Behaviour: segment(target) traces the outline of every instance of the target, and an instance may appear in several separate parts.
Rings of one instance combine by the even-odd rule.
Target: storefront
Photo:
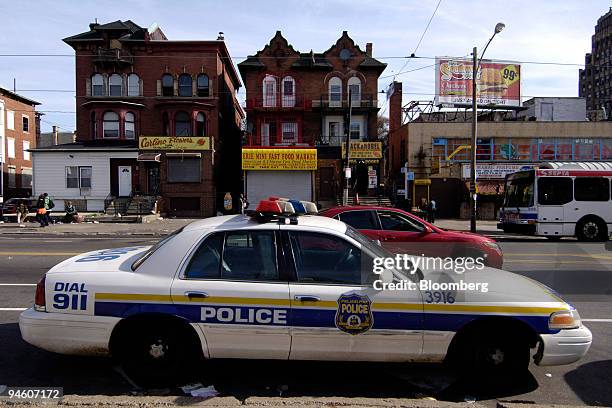
[[[379,184],[381,177],[382,142],[351,141],[349,154],[352,178],[351,185],[354,192],[362,196],[370,195],[375,196],[379,194]],[[345,161],[346,155],[346,143],[342,143],[342,157]]]
[[[180,137],[140,136],[139,141],[139,151],[138,160],[140,164],[140,183],[144,194],[160,196],[162,200],[160,207],[161,212],[171,216],[180,216],[193,217],[212,216],[216,214],[216,193],[213,168],[214,164],[211,137]]]
[[[257,148],[242,148],[242,169],[244,173],[244,189],[247,199],[254,208],[259,201],[271,196],[277,196],[288,197],[300,200],[315,201],[314,182],[317,165],[317,150],[304,148],[268,148],[261,147]]]

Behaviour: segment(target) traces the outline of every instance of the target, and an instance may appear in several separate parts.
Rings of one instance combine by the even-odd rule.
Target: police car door
[[[191,319],[197,321],[203,332],[208,348],[210,358],[242,358],[287,359],[289,354],[290,340],[288,323],[289,315],[289,291],[287,279],[279,273],[277,258],[278,225],[263,224],[246,229],[213,232],[202,239],[183,263],[178,277],[174,282],[172,288],[173,301],[182,305],[199,305]]]
[[[290,359],[346,360],[371,361],[408,361],[418,358],[422,350],[422,304],[420,291],[391,292],[374,290],[372,282],[372,255],[356,241],[341,233],[325,232],[307,227],[281,225],[284,251],[293,259],[294,281],[290,282],[291,312],[291,333],[292,339]]]

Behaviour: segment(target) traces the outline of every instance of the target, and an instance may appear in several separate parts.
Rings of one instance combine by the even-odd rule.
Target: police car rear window
[[[165,244],[177,235],[183,231],[184,227],[180,228],[159,241],[158,243],[153,246],[147,251],[131,265],[132,271],[136,271],[137,268],[156,251]]]

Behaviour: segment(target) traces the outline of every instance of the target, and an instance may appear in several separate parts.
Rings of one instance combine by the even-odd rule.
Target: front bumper
[[[589,329],[585,326],[581,326],[580,328],[567,330],[561,330],[555,334],[544,334],[540,336],[541,339],[538,350],[534,358],[536,364],[542,366],[562,365],[572,363],[577,361],[585,355],[589,349],[592,342],[592,335]]]
[[[109,342],[112,331],[116,324],[121,319],[113,317],[94,316],[59,313],[38,312],[31,308],[21,313],[19,320],[19,325],[22,337],[27,342],[35,346],[48,351],[64,354],[81,355],[109,355]]]

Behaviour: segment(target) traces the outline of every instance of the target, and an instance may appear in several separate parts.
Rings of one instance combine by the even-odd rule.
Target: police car
[[[340,221],[314,215],[316,208],[312,203],[273,199],[261,202],[255,214],[222,216],[195,221],[150,247],[130,247],[89,252],[63,261],[47,272],[37,286],[34,306],[20,314],[21,336],[32,345],[61,354],[114,356],[137,382],[164,383],[177,381],[202,359],[228,358],[408,362],[419,361],[448,361],[461,369],[503,374],[527,369],[532,354],[537,365],[569,364],[583,357],[591,345],[591,332],[582,324],[577,311],[548,288],[525,277],[490,268],[461,275],[424,269],[408,274],[391,267],[378,275],[372,272],[373,260],[392,256],[381,247]],[[460,280],[465,283],[487,282],[487,292],[447,289]],[[390,290],[402,282],[412,282],[416,290]]]

